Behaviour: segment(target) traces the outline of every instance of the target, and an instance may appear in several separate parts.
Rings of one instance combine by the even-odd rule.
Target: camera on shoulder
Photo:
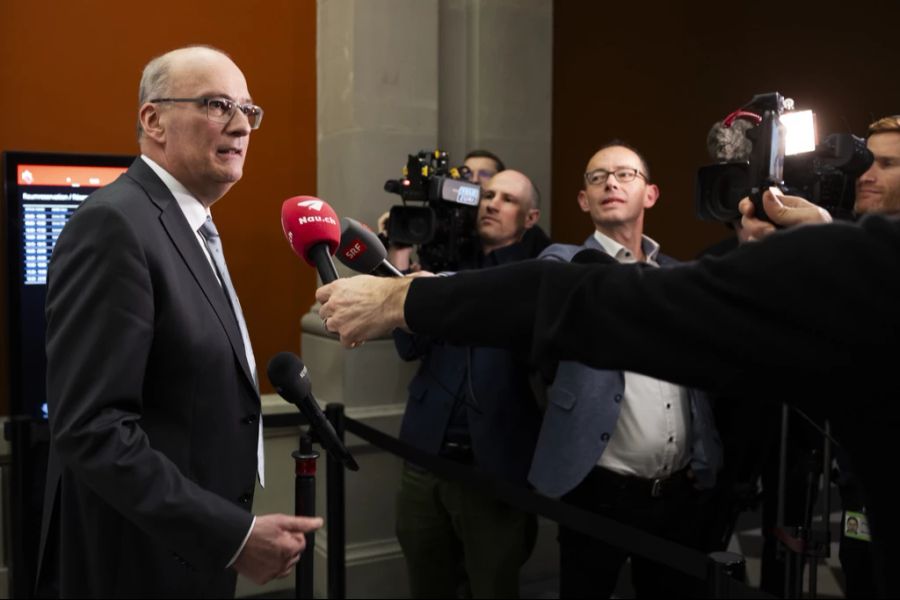
[[[793,100],[775,92],[755,95],[749,103],[731,113],[711,128],[707,141],[710,152],[718,163],[701,167],[698,172],[695,198],[697,214],[702,219],[731,222],[741,219],[737,206],[742,197],[750,197],[754,204],[756,217],[767,219],[762,203],[762,193],[771,186],[779,187],[787,194],[799,196],[824,208],[836,219],[851,219],[855,196],[855,180],[871,166],[873,159],[864,139],[845,133],[828,134],[820,144],[815,142],[815,121],[813,111],[795,111]]]
[[[387,236],[391,244],[418,247],[419,260],[425,270],[436,271],[458,270],[463,263],[474,257],[477,250],[476,218],[481,195],[481,186],[462,179],[458,168],[450,168],[448,153],[438,150],[432,152],[424,151],[409,155],[402,178],[385,181],[384,190],[402,197],[403,204],[391,207],[387,228]]]

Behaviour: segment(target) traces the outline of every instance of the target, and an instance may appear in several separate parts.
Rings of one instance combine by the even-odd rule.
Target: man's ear
[[[160,143],[165,142],[165,128],[161,120],[161,116],[157,106],[152,103],[146,103],[140,107],[139,116],[142,129],[144,135]]]
[[[645,197],[643,205],[646,210],[654,206],[658,199],[660,195],[660,190],[656,184],[648,184],[645,193]]]
[[[590,207],[588,198],[585,190],[580,190],[577,196],[577,201],[582,211],[586,213],[590,212]]]
[[[528,210],[525,221],[524,226],[526,230],[531,228],[536,225],[540,217],[540,209],[533,208]]]

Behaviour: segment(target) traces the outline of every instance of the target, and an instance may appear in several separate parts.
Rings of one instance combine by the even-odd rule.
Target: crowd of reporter
[[[760,390],[759,380],[743,389],[734,379],[741,366],[709,367],[714,374],[677,373],[667,378],[673,367],[642,366],[654,356],[691,354],[693,341],[643,327],[628,328],[629,319],[608,339],[554,341],[557,331],[540,332],[541,321],[522,339],[496,339],[523,315],[501,315],[496,303],[483,306],[478,323],[489,323],[485,332],[446,331],[460,325],[463,312],[478,313],[471,295],[468,309],[443,314],[445,323],[413,322],[410,315],[438,310],[410,309],[407,293],[419,283],[360,281],[320,289],[321,313],[345,343],[356,343],[399,324],[394,334],[403,358],[426,357],[410,388],[405,430],[429,433],[413,444],[532,487],[545,494],[704,551],[723,549],[723,532],[732,531],[740,502],[733,492],[737,486],[754,487],[762,469],[741,470],[737,457],[750,455],[760,464],[764,449],[738,428],[723,428],[721,442],[716,426],[735,405],[752,410],[746,391]],[[514,595],[517,570],[527,557],[534,539],[518,536],[514,545],[499,543],[510,536],[493,536],[492,554],[506,567],[484,569],[482,540],[470,531],[490,532],[498,523],[482,514],[469,522],[459,514],[477,514],[470,504],[459,512],[459,491],[448,495],[439,480],[411,506],[402,493],[397,512],[401,537],[415,537],[417,546],[404,546],[416,595],[442,595],[425,584],[437,582],[479,596]],[[662,195],[650,177],[649,164],[636,148],[615,140],[601,147],[589,160],[577,202],[596,230],[581,246],[551,244],[537,257],[544,261],[629,265],[645,272],[670,269],[675,265],[643,231],[645,216]],[[497,159],[495,173],[480,167],[469,169],[485,189],[476,224],[484,249],[473,269],[506,263],[496,257],[521,247],[526,232],[536,230],[538,191],[524,174],[504,169]],[[626,552],[561,526],[560,531],[560,597],[608,596],[613,593]],[[888,117],[871,124],[867,143],[875,162],[856,182],[856,216],[900,213],[900,117]],[[770,238],[776,231],[832,222],[827,210],[772,187],[761,200],[769,219],[759,219],[749,198],[740,202],[741,220],[730,224],[743,245]],[[866,596],[886,590],[883,564],[872,565],[871,543],[855,529],[842,536],[841,559],[845,566],[848,597]],[[871,453],[838,448],[846,525],[867,521],[871,506],[857,472],[872,467],[852,463],[871,459]],[[603,337],[602,303],[589,310],[561,295],[559,305],[513,287],[502,295],[509,302],[520,301],[540,313],[570,312],[588,336]],[[639,597],[676,592],[688,596],[696,584],[662,566],[631,556],[633,584]],[[815,407],[820,385],[799,368],[791,388],[808,396],[790,403]],[[636,355],[633,371],[629,360],[584,359],[585,348],[599,348],[614,356],[619,338],[628,340],[622,355]],[[770,374],[772,389],[754,399],[776,406],[785,394],[781,376]],[[660,300],[661,287],[626,287],[619,297],[641,295],[652,306]],[[731,262],[712,259],[700,268],[727,283]],[[480,370],[471,357],[497,352],[511,363]],[[743,338],[737,330],[725,346],[710,338],[704,352],[733,352]],[[365,315],[366,301],[394,308],[381,320]],[[522,360],[539,375],[541,394],[531,393]],[[473,290],[487,280],[459,277],[458,289]],[[720,393],[715,418],[702,387]],[[763,587],[777,596],[783,591],[783,581],[772,577]],[[431,427],[411,427],[418,415],[431,413]],[[490,454],[498,444],[506,450],[507,465]],[[836,418],[826,397],[818,416]],[[407,352],[416,340],[427,340],[426,351]],[[434,517],[427,526],[419,513],[424,505]],[[496,420],[503,415],[529,414],[527,419]],[[784,302],[808,302],[808,296],[782,298]],[[346,305],[345,290],[363,309]],[[496,232],[503,232],[502,245],[490,244]],[[408,257],[393,251],[393,257],[411,267]],[[517,347],[518,352],[474,345]],[[423,473],[413,465],[407,465],[404,473]],[[759,253],[759,267],[773,259]],[[784,292],[779,272],[770,275]],[[770,499],[776,492],[768,484],[764,491]],[[521,186],[510,194],[510,179]],[[522,466],[531,463],[526,483]],[[770,574],[781,566],[767,563]],[[887,517],[876,522],[889,529]],[[745,253],[744,264],[757,254]],[[518,252],[517,260],[534,256]],[[797,340],[798,331],[783,339]]]

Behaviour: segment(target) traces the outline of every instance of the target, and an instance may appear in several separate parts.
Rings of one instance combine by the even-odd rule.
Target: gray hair
[[[204,50],[218,53],[230,58],[226,52],[208,45],[192,45],[173,50],[154,58],[144,67],[139,87],[138,109],[152,98],[165,97],[168,93],[172,68],[179,56],[188,52],[196,50]],[[142,137],[143,131],[140,120],[140,115],[138,115],[137,126],[137,133],[138,141]]]

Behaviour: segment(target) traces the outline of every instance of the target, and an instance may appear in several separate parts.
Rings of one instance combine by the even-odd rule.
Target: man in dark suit
[[[562,361],[548,393],[548,403],[529,478],[539,491],[574,505],[686,545],[697,546],[699,488],[712,488],[721,459],[721,451],[708,400],[702,392],[629,371],[593,369],[578,362]],[[678,262],[660,252],[660,245],[642,232],[646,211],[656,205],[660,190],[651,181],[648,163],[637,150],[617,140],[602,146],[589,160],[577,200],[582,211],[589,214],[595,229],[582,246],[555,244],[542,251],[541,259],[568,262],[592,255],[597,262],[630,264],[637,268],[671,267]],[[560,597],[611,597],[628,553],[579,531],[560,526]],[[639,598],[676,593],[689,594],[692,583],[671,570],[637,556],[631,556],[632,581]],[[647,353],[655,351],[648,340]]]
[[[259,126],[263,110],[252,103],[242,71],[223,52],[205,47],[187,47],[167,53],[146,65],[140,85],[139,140],[141,155],[120,179],[93,194],[76,212],[60,236],[49,268],[47,306],[48,403],[52,436],[39,589],[57,574],[60,594],[65,597],[222,597],[234,595],[237,572],[259,583],[290,573],[306,543],[303,533],[319,527],[322,521],[283,515],[253,516],[250,511],[257,472],[263,483],[261,416],[255,362],[241,311],[208,210],[241,178],[251,130]]]
[[[409,386],[409,397],[400,432],[400,439],[428,453],[473,466],[496,477],[524,485],[540,422],[540,411],[529,384],[529,369],[526,361],[507,350],[454,345],[435,338],[398,331],[394,334],[397,351],[403,359],[423,361]],[[519,569],[532,552],[536,534],[536,518],[458,482],[441,479],[415,464],[405,463],[397,505],[397,533],[407,564],[413,597],[456,597],[459,592],[479,598],[505,598],[518,596]],[[534,258],[539,251],[521,242],[526,230],[534,228],[539,216],[538,195],[531,181],[521,172],[506,170],[494,175],[485,185],[476,223],[481,252],[466,269],[479,269]]]

